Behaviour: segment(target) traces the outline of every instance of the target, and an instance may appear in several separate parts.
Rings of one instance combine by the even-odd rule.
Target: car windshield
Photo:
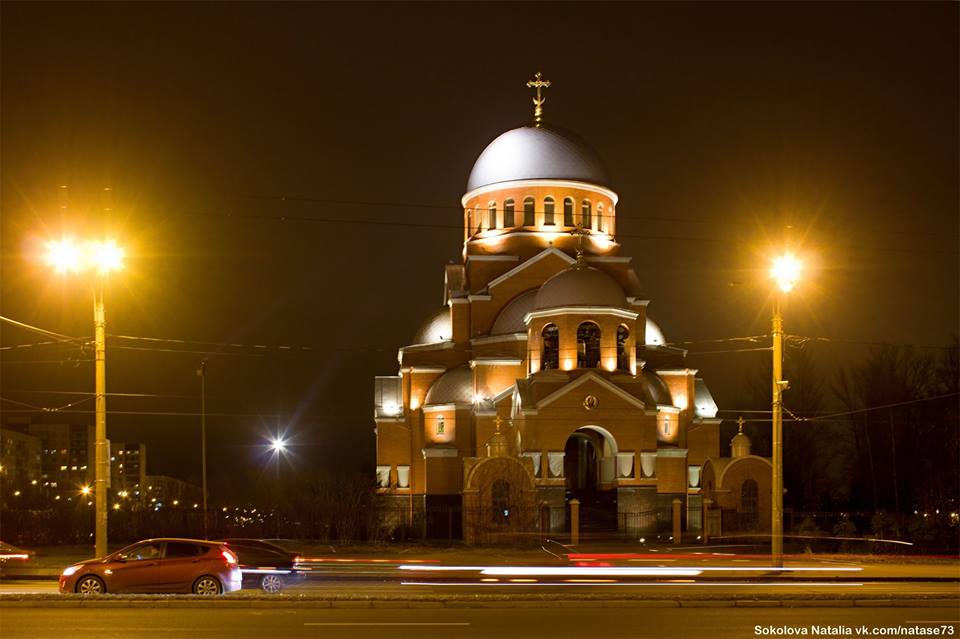
[[[160,558],[162,550],[162,544],[158,542],[148,542],[135,545],[123,550],[117,555],[117,559],[128,561],[134,561]]]

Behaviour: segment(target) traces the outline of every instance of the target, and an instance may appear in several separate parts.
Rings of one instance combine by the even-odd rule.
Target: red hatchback
[[[75,564],[64,570],[59,580],[60,593],[100,594],[107,593],[190,593],[204,595],[215,595],[241,589],[242,577],[235,554],[222,544],[201,540],[169,538],[145,540],[124,548],[101,559],[93,559]]]

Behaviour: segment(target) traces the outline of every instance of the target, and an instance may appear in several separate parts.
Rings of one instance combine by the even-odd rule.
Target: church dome
[[[560,129],[543,127],[525,126],[505,132],[492,141],[482,152],[475,163],[468,179],[467,192],[495,184],[522,180],[545,179],[571,180],[609,187],[611,182],[608,172],[598,154],[584,141],[573,133]]]
[[[537,293],[535,304],[537,310],[559,307],[575,306],[627,308],[626,296],[619,284],[610,276],[596,268],[580,265],[576,265],[554,275],[545,281]]]
[[[491,335],[499,335],[526,332],[525,316],[534,309],[537,291],[533,289],[519,295],[509,302],[501,311],[495,320],[490,332]]]
[[[467,364],[446,371],[432,384],[427,393],[423,405],[466,404],[473,403],[473,373]]]
[[[412,344],[430,344],[439,342],[452,340],[452,328],[449,308],[444,307],[435,313],[422,323],[414,336]]]
[[[739,431],[731,440],[731,457],[737,458],[751,455],[751,440],[742,430],[742,424]]]

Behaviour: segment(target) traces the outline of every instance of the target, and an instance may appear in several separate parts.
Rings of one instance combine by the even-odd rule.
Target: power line
[[[28,324],[14,320],[8,317],[0,316],[0,321],[2,321],[26,330],[49,337],[61,342],[79,342],[86,341],[79,338],[69,336],[44,329]]]
[[[822,416],[807,418],[801,418],[800,421],[818,421],[830,419],[834,417],[852,415],[872,411],[885,409],[914,404],[938,400],[960,395],[960,392],[953,392],[936,396],[899,402],[878,406],[870,407],[848,411]]]

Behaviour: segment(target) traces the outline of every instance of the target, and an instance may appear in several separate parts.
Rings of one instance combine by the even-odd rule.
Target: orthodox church
[[[618,197],[601,157],[577,135],[543,123],[544,81],[539,74],[527,85],[536,90],[534,123],[504,132],[483,150],[472,168],[462,200],[464,232],[462,261],[445,267],[442,305],[422,325],[408,345],[398,349],[399,374],[375,378],[377,483],[385,501],[396,511],[407,510],[434,534],[479,543],[517,534],[570,530],[570,500],[578,500],[581,529],[642,535],[670,529],[678,499],[684,531],[701,531],[706,517],[709,532],[769,526],[770,461],[752,454],[745,434],[736,435],[731,458],[721,458],[718,408],[704,380],[685,363],[686,351],[669,345],[649,313],[640,278],[616,241]]]

